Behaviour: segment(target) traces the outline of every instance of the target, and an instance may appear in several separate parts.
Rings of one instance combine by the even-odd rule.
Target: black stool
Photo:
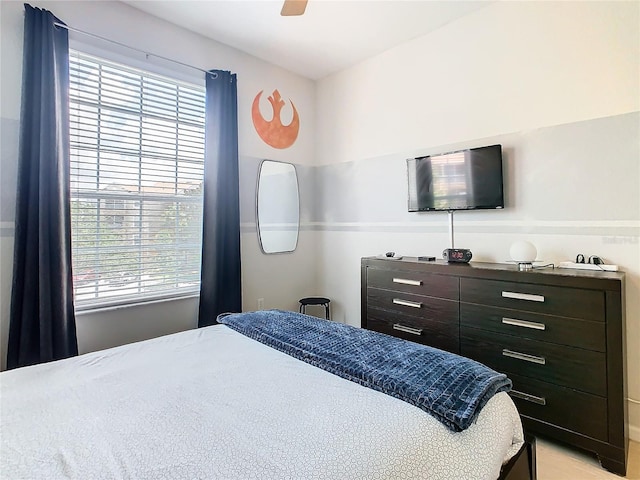
[[[330,320],[330,308],[329,310],[330,299],[322,297],[307,297],[299,300],[300,306],[299,313],[306,313],[306,306],[311,305],[321,305],[325,307],[325,315],[327,320]]]

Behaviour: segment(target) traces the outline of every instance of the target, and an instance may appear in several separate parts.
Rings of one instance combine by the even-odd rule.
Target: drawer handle
[[[420,286],[422,285],[422,281],[418,280],[414,280],[399,278],[393,278],[393,283],[404,284],[402,285]]]
[[[547,360],[543,357],[527,354],[507,349],[502,349],[502,355],[505,356],[525,361],[538,364],[545,365]]]
[[[532,329],[541,330],[546,330],[546,325],[542,323],[536,322],[527,321],[513,318],[503,317],[501,322],[504,324]]]
[[[502,297],[507,298],[522,300],[532,301],[537,302],[545,302],[545,297],[541,295],[530,294],[514,292],[506,291],[502,291]]]
[[[415,308],[419,308],[418,309],[422,307],[422,303],[405,300],[399,299],[394,298],[392,301],[394,304],[399,305]]]
[[[527,401],[540,405],[546,405],[546,400],[544,397],[534,396],[536,395],[529,394],[515,390],[511,390],[509,393],[514,397]]]
[[[419,336],[422,335],[423,329],[419,329],[402,325],[403,324],[393,324],[393,329]]]

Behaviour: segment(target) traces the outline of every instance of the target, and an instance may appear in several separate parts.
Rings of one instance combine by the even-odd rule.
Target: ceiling
[[[344,69],[402,43],[423,35],[487,5],[488,1],[466,1],[448,0],[436,1],[412,0],[309,0],[305,14],[298,17],[280,17],[281,0],[215,0],[211,1],[121,0],[133,7],[245,52],[308,78],[319,79]]]

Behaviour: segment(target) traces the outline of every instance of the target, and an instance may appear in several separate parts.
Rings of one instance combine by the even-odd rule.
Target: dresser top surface
[[[449,263],[443,260],[429,261],[422,261],[414,257],[403,257],[399,259],[384,257],[363,257],[361,263],[382,268],[420,270],[438,274],[468,277],[492,278],[529,283],[556,283],[575,282],[587,284],[594,283],[605,283],[608,289],[619,290],[625,275],[624,272],[616,272],[545,267],[535,268],[528,271],[519,271],[517,265],[506,263],[473,262],[467,263]]]

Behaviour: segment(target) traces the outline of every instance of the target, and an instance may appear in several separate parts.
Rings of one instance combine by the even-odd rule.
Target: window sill
[[[129,303],[107,304],[100,304],[88,306],[76,307],[75,313],[76,317],[89,314],[114,311],[131,308],[176,301],[199,297],[199,293],[192,293],[183,295],[134,301]]]

